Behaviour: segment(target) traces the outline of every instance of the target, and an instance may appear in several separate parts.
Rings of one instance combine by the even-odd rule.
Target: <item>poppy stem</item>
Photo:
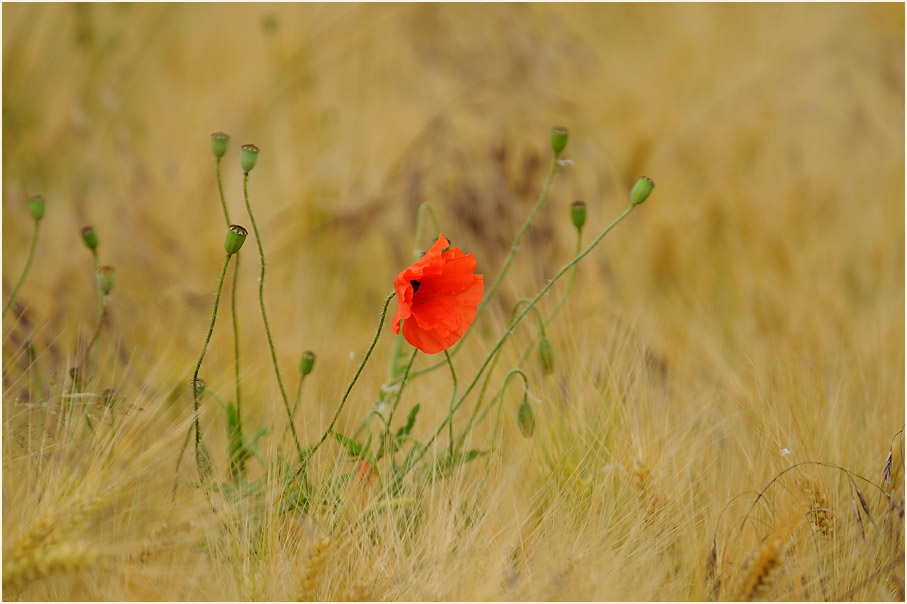
[[[454,402],[456,397],[457,385],[457,379],[450,355],[446,350],[444,350],[445,358],[451,373],[452,381],[452,391],[449,403],[448,425],[449,447],[449,452],[452,459],[454,452],[453,426]]]
[[[229,214],[226,202],[221,174],[221,157],[216,157],[216,174],[218,186],[222,207],[227,225],[228,229],[231,224]]]
[[[216,320],[217,312],[224,281],[231,255],[227,254],[224,261],[220,275],[212,314],[211,320],[204,344],[193,374],[193,378],[191,383],[193,392],[194,425],[195,435],[195,448],[196,460],[202,482],[205,482],[201,449],[200,411],[199,413],[201,395],[203,391],[199,386],[199,380],[198,375],[209,344],[212,336]]]
[[[6,315],[13,303],[29,271],[35,253],[38,237],[40,221],[35,219],[35,225],[32,239],[24,268],[19,280],[13,290],[3,310],[0,320],[5,319]]]
[[[535,297],[530,300],[527,306],[507,328],[480,367],[476,375],[454,407],[454,411],[462,405],[466,398],[475,386],[483,373],[516,326],[529,312],[535,305],[550,289],[559,278],[566,272],[591,252],[611,230],[630,214],[638,204],[631,203],[629,207],[610,224],[599,235],[589,246],[560,269],[539,292]],[[448,418],[441,422],[435,432],[412,462],[403,470],[403,475],[423,457],[450,419]]]
[[[386,299],[381,312],[377,329],[370,345],[361,363],[347,389],[327,428],[317,443],[308,449],[304,458],[300,469],[305,468],[307,460],[311,458],[331,433],[336,422],[345,404],[354,385],[358,379],[374,348],[380,336],[386,316],[388,307],[390,303],[395,297],[395,292],[392,292]]]
[[[391,422],[402,396],[403,389],[405,385],[418,350],[418,349],[414,347],[413,352],[405,368],[400,382],[395,394],[394,401],[388,414],[387,421],[387,430],[389,434],[391,427]]]
[[[243,177],[243,190],[245,203],[255,235],[260,255],[261,274],[259,281],[259,301],[269,347],[277,381],[298,455],[302,459],[303,453],[299,441],[287,395],[282,381],[275,349],[266,312],[263,295],[266,267],[262,241],[252,211],[248,194],[248,182],[249,174],[246,170]]]
[[[234,337],[234,357],[236,400],[237,426],[240,434],[242,434],[241,409],[240,357],[239,328],[236,307],[238,280],[238,274],[240,263],[239,252],[236,252],[236,261],[234,267],[234,273],[231,288],[231,314]],[[216,157],[216,175],[220,199],[227,227],[231,225],[228,208],[226,203],[221,171],[221,157]]]

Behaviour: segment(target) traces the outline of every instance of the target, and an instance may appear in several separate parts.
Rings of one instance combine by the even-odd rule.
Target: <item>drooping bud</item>
[[[520,406],[518,410],[517,421],[521,432],[524,437],[529,438],[534,434],[535,426],[535,420],[533,411],[529,403],[524,401]]]
[[[215,157],[220,158],[224,156],[227,150],[229,140],[229,136],[222,132],[216,132],[211,135],[211,150]]]
[[[110,293],[114,286],[116,278],[116,273],[114,267],[105,265],[106,266],[101,266],[96,269],[97,281],[102,294],[106,295]]]
[[[582,229],[586,221],[586,204],[582,201],[575,201],[571,206],[570,211],[571,219],[574,225],[578,229]]]
[[[29,211],[34,220],[39,221],[42,219],[45,213],[45,199],[41,195],[37,195],[30,198],[29,203]]]
[[[554,369],[554,353],[552,345],[548,337],[542,336],[538,344],[538,352],[539,362],[543,370],[547,374],[551,374]]]
[[[93,252],[97,249],[99,242],[98,236],[92,226],[86,226],[81,229],[81,234],[83,241],[88,248]]]
[[[247,230],[242,226],[233,224],[229,226],[224,245],[227,255],[231,256],[240,250],[248,234]]]
[[[644,176],[639,178],[632,188],[630,195],[631,201],[634,205],[638,205],[644,202],[651,193],[654,187],[654,182],[647,177]]]
[[[563,127],[554,127],[551,132],[550,143],[552,149],[556,155],[561,153],[564,149],[568,140],[568,130]]]
[[[316,357],[314,353],[310,351],[307,351],[302,354],[300,361],[300,371],[303,377],[304,377],[312,372],[315,362]]]
[[[246,173],[250,172],[256,165],[259,149],[253,144],[246,144],[241,147],[241,163],[243,171]]]

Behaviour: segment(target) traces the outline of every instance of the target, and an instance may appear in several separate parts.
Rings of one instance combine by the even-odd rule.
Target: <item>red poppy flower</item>
[[[432,354],[445,350],[457,342],[469,328],[473,321],[482,298],[484,287],[483,275],[474,273],[476,261],[472,254],[464,254],[459,248],[451,247],[447,239],[439,234],[438,240],[422,258],[402,271],[395,279],[394,286],[399,306],[392,320],[393,333],[401,333],[400,321],[403,320],[402,333],[407,342],[425,353]]]

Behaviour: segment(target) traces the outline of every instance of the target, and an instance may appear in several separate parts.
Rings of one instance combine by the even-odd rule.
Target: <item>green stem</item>
[[[104,295],[101,289],[100,285],[97,281],[97,277],[95,277],[95,286],[97,298],[98,302],[99,316],[103,313],[104,309]],[[95,269],[95,275],[97,275],[97,271],[100,265],[97,250],[93,248],[92,252],[94,269]]]
[[[266,269],[265,258],[261,238],[252,211],[248,194],[248,181],[249,173],[245,171],[243,179],[243,190],[245,203],[255,235],[260,255],[261,273],[259,281],[259,301],[269,347],[277,381],[298,455],[302,458],[303,454],[296,429],[292,417],[292,413],[279,369],[278,362],[264,303],[263,291]]]
[[[393,403],[387,417],[387,431],[389,432],[391,428],[392,418],[402,397],[403,390],[405,385],[418,350],[419,349],[413,348],[413,351],[405,368],[398,388],[395,394]]]
[[[240,263],[240,255],[237,251],[232,285],[231,298],[231,312],[234,337],[234,358],[235,378],[236,400],[237,423],[240,433],[242,433],[241,408],[241,390],[240,367],[240,346],[238,316],[236,310],[237,294],[238,274]]]
[[[83,381],[83,377],[91,373],[91,366],[88,364],[88,373],[85,372],[85,368],[88,361],[95,342],[101,330],[107,312],[106,301],[106,296],[102,301],[102,309],[98,321],[97,326],[84,352],[81,360],[78,366],[77,373],[80,387]],[[83,382],[87,383],[87,379]]]
[[[608,226],[602,232],[586,249],[561,268],[549,281],[535,297],[531,299],[528,305],[510,325],[500,338],[481,366],[475,377],[454,407],[454,411],[462,404],[475,385],[495,354],[501,347],[516,326],[535,305],[550,289],[557,280],[567,271],[592,251],[611,230],[632,212],[636,205],[631,203],[629,207]],[[444,420],[438,427],[433,435],[420,452],[415,460],[408,467],[414,466],[424,455],[448,421]]]
[[[200,474],[202,474],[202,482],[204,482],[200,447],[201,441],[201,435],[199,413],[201,391],[198,386],[198,375],[209,344],[213,333],[222,289],[227,269],[231,256],[228,254],[224,260],[219,279],[214,306],[210,323],[206,338],[199,358],[194,371],[192,381],[194,413],[195,445],[196,460],[199,467]]]
[[[517,366],[519,369],[523,366],[530,353],[536,344],[539,338],[545,336],[545,329],[560,311],[569,297],[573,287],[578,270],[578,265],[575,265],[572,270],[565,290],[555,308],[551,311],[546,319],[541,323],[539,331],[533,338],[529,345],[525,350]],[[579,228],[578,233],[575,255],[580,253],[582,240],[581,235],[581,230]]]
[[[395,293],[391,293],[386,299],[380,316],[378,326],[372,341],[361,363],[348,387],[327,428],[319,440],[314,446],[310,448],[306,456],[306,460],[312,457],[327,438],[331,432],[345,404],[354,385],[358,379],[374,348],[380,336],[386,315],[388,307],[391,301],[395,297]],[[302,464],[301,468],[304,468],[306,464]]]
[[[19,280],[13,290],[9,299],[4,307],[1,319],[0,320],[5,319],[6,315],[17,295],[29,271],[34,255],[36,248],[40,221],[36,219],[32,239],[23,272]]]
[[[221,157],[216,157],[216,174],[222,206],[228,229],[231,224],[227,207],[221,175]]]
[[[238,274],[240,263],[239,251],[237,253],[231,290],[231,312],[234,337],[234,356],[237,426],[240,434],[242,434],[241,407],[240,350],[238,316],[236,310],[236,306],[238,282]],[[226,202],[221,173],[221,157],[216,157],[216,173],[219,195],[227,227],[231,225],[228,208]]]
[[[456,397],[457,383],[457,377],[449,354],[446,349],[444,352],[446,361],[450,369],[452,380],[452,391],[448,406],[449,408],[448,422],[449,442],[450,456],[454,456],[453,425],[454,403]]]

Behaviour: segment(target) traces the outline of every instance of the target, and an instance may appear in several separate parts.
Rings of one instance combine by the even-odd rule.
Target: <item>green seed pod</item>
[[[643,203],[651,193],[654,187],[654,182],[647,177],[644,176],[639,178],[633,187],[630,194],[631,202],[636,205]]]
[[[233,224],[229,226],[224,245],[227,255],[231,256],[240,250],[248,234],[247,230],[242,226]]]
[[[586,204],[582,201],[575,201],[571,206],[570,211],[571,219],[574,225],[578,230],[583,228],[586,221]]]
[[[551,132],[550,143],[551,147],[555,154],[560,154],[564,149],[568,140],[568,129],[561,127],[554,127]]]
[[[113,288],[116,278],[116,274],[115,269],[111,266],[101,266],[96,269],[96,272],[98,285],[104,295],[108,295]]]
[[[211,150],[215,157],[220,158],[224,156],[227,150],[229,140],[229,136],[222,132],[216,132],[211,135]]]
[[[539,362],[545,374],[551,374],[554,369],[554,353],[552,345],[550,341],[547,337],[543,336],[538,343],[538,352]]]
[[[527,402],[523,402],[518,409],[517,420],[521,432],[524,437],[529,438],[533,436],[535,428],[535,421],[534,414],[531,407]]]
[[[300,361],[300,371],[302,376],[306,376],[312,372],[315,362],[316,356],[313,352],[307,351],[302,354]]]
[[[34,220],[39,221],[42,219],[45,213],[45,199],[41,195],[37,195],[30,198],[29,203],[29,211]]]
[[[241,163],[243,171],[246,173],[250,172],[256,165],[259,149],[253,144],[246,144],[241,147]]]
[[[99,242],[98,236],[92,226],[87,226],[81,229],[81,235],[84,243],[91,251],[95,251],[97,249]]]

